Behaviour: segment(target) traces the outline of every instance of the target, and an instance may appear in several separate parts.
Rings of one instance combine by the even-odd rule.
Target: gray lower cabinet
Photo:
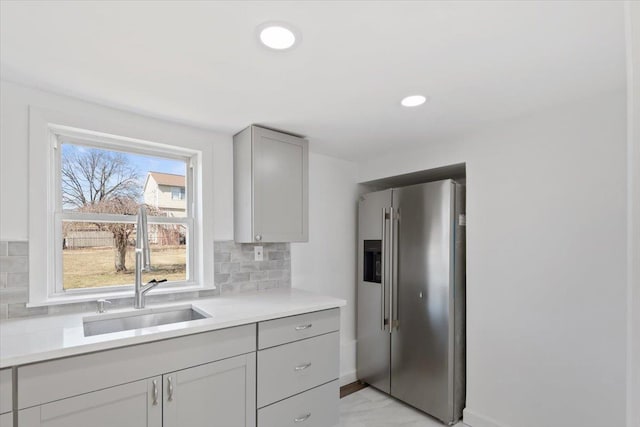
[[[255,426],[256,409],[255,396],[255,373],[256,365],[255,353],[251,353],[224,360],[163,375],[164,392],[163,403],[163,427],[207,427],[211,426],[238,427]]]
[[[9,413],[0,414],[0,427],[12,427],[13,425],[13,413],[11,412],[7,412]]]
[[[161,384],[162,378],[158,377],[133,382],[53,402],[22,410],[18,412],[18,426],[23,427],[110,427],[114,426],[127,427],[162,427],[162,407]]]
[[[337,426],[339,421],[338,407],[339,391],[338,383],[339,371],[339,310],[332,309],[267,321],[258,323],[257,387],[258,427],[328,427]]]
[[[255,385],[255,352],[174,372],[167,374],[45,404],[19,411],[19,426],[24,427],[166,427],[205,427],[213,425],[228,427],[252,427],[256,426]]]
[[[9,368],[0,370],[0,427],[13,427],[13,393],[12,370]]]
[[[256,324],[241,326],[48,361],[17,367],[18,385],[17,389],[18,427],[178,427],[187,426],[256,427]]]
[[[11,412],[7,412],[9,413],[0,414],[0,427],[13,427],[13,413]]]

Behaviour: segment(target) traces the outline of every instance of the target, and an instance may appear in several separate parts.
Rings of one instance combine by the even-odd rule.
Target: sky
[[[148,172],[157,172],[181,175],[185,175],[185,169],[186,165],[184,161],[169,159],[158,157],[148,156],[123,152],[129,161],[138,171],[140,179],[140,193],[142,191]],[[81,153],[89,150],[112,151],[114,150],[105,150],[68,143],[62,143],[62,156],[70,155],[74,153]]]

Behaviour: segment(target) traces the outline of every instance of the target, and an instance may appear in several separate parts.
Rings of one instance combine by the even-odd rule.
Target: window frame
[[[204,261],[213,257],[212,218],[204,215],[205,210],[211,209],[211,195],[203,192],[203,177],[210,177],[212,171],[203,169],[203,158],[211,162],[212,151],[200,137],[191,133],[178,131],[165,135],[162,131],[144,132],[145,136],[152,134],[167,142],[159,142],[119,135],[139,133],[139,129],[119,123],[111,123],[107,126],[94,118],[70,115],[29,106],[29,190],[29,238],[30,242],[29,259],[30,282],[28,307],[35,307],[95,300],[101,298],[132,298],[134,285],[115,285],[103,287],[67,290],[62,292],[61,267],[62,258],[55,255],[62,252],[62,230],[55,226],[67,215],[58,209],[57,201],[61,199],[61,187],[56,176],[59,172],[60,153],[58,137],[63,134],[66,142],[133,153],[171,158],[189,159],[187,172],[188,211],[193,222],[187,229],[191,253],[187,261],[189,271],[188,281],[170,282],[153,290],[153,294],[158,295],[216,289],[213,279],[213,265]],[[149,224],[183,223],[181,218],[149,216]],[[127,222],[137,217],[122,215],[129,218],[111,217],[114,220]]]

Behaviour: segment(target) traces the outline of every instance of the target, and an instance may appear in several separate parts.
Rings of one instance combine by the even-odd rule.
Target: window
[[[185,198],[185,188],[183,187],[172,187],[171,192],[171,196],[172,200],[184,200]]]
[[[152,149],[142,147],[132,150],[114,144],[102,143],[62,134],[56,134],[56,216],[55,232],[60,245],[54,253],[57,268],[55,293],[74,292],[131,285],[134,280],[135,262],[136,220],[139,207],[144,206],[148,215],[152,270],[143,274],[143,281],[166,278],[171,285],[191,282],[193,266],[189,262],[193,257],[192,237],[194,222],[189,201],[188,183],[192,180],[192,158],[184,156],[171,156],[166,153],[154,153]],[[168,203],[158,195],[158,188],[180,181],[184,187],[172,187],[171,198],[183,203]]]
[[[134,271],[133,245],[136,237],[136,204],[146,205],[148,214],[148,236],[152,247],[151,264],[155,269],[144,276],[143,280],[168,277],[169,281],[152,290],[154,295],[214,289],[214,264],[213,193],[204,188],[203,182],[212,182],[216,172],[213,168],[214,154],[210,135],[169,123],[87,107],[84,115],[77,111],[54,111],[29,106],[29,267],[30,281],[28,307],[35,307],[62,303],[131,297],[133,293]],[[89,188],[90,168],[74,168],[81,176],[63,175],[63,170],[69,171],[69,164],[83,154],[129,162],[113,180],[107,180],[109,168],[95,168],[103,182]],[[171,199],[171,187],[184,187],[184,199],[175,201]],[[114,182],[121,183],[115,191],[106,190]]]

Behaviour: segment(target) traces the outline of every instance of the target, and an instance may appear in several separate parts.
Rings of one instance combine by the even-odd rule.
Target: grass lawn
[[[134,284],[135,256],[134,248],[130,248],[127,253],[126,262],[127,272],[115,273],[114,261],[115,257],[113,248],[85,248],[81,249],[63,249],[63,277],[64,289],[95,287],[113,285]],[[186,246],[165,246],[156,248],[152,247],[151,254],[151,264],[154,271],[148,272],[143,272],[143,282],[147,282],[155,278],[159,280],[166,278],[170,281],[186,280]]]

